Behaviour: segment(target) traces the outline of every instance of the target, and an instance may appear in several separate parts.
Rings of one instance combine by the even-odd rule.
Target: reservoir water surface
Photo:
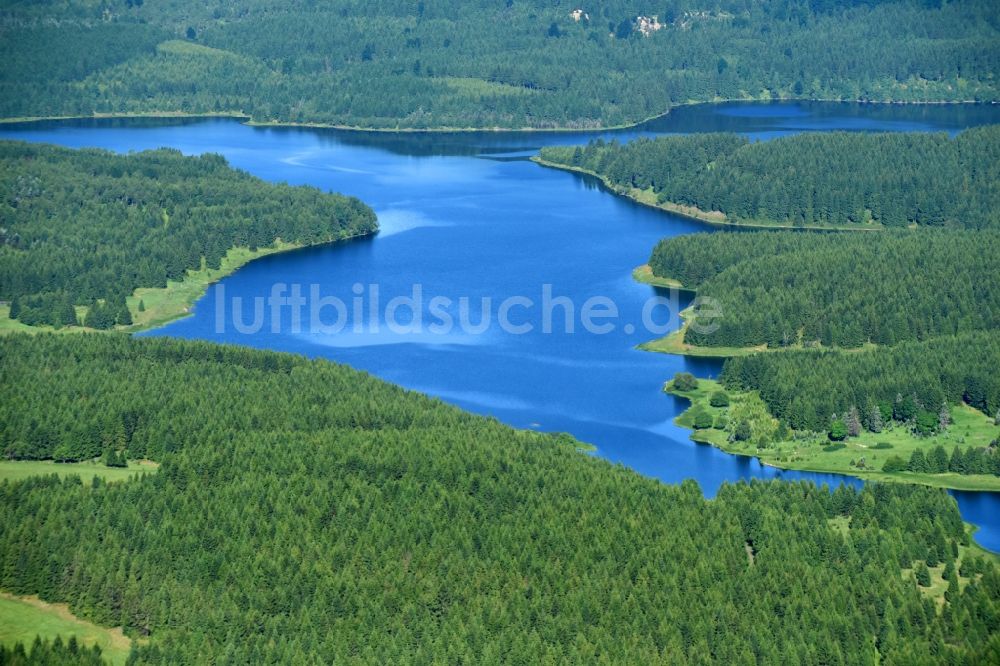
[[[0,128],[1,137],[126,152],[167,146],[189,154],[220,152],[233,165],[267,180],[306,184],[359,197],[376,210],[383,230],[375,237],[270,256],[251,263],[209,290],[189,317],[147,334],[213,340],[330,358],[520,428],[567,432],[598,447],[595,454],[671,484],[693,477],[710,497],[723,482],[754,478],[811,479],[821,483],[860,483],[846,476],[781,471],[689,441],[689,432],[671,423],[686,403],[661,392],[662,383],[682,369],[704,377],[718,375],[721,363],[642,352],[634,346],[652,337],[641,323],[642,311],[656,290],[631,281],[631,269],[645,262],[658,239],[679,234],[712,232],[714,228],[617,198],[590,178],[542,167],[527,160],[542,146],[691,132],[737,131],[759,140],[805,131],[958,131],[971,126],[1000,122],[1000,106],[893,106],[823,103],[709,105],[686,107],[633,129],[614,132],[458,133],[398,134],[246,126],[234,120],[74,121],[11,125]],[[410,297],[418,284],[425,316],[433,296],[472,303],[470,324],[480,322],[485,298],[495,319],[499,304],[513,297],[533,302],[508,311],[517,324],[535,323],[531,333],[504,332],[494,322],[480,334],[455,326],[449,333],[392,331],[370,299],[375,284],[381,307],[396,296]],[[362,293],[365,325],[330,334],[293,324],[290,308],[252,334],[238,331],[231,312],[234,297],[246,306],[242,320],[252,320],[254,298],[267,299],[277,284],[338,299],[350,307]],[[965,519],[980,526],[978,541],[1000,552],[1000,494],[955,492]],[[596,296],[614,303],[620,313],[609,331],[585,331],[580,321],[582,305]],[[552,308],[553,331],[542,332],[540,312],[545,293],[562,305]],[[566,330],[567,302],[573,310],[574,331]],[[219,323],[217,302],[227,303]]]

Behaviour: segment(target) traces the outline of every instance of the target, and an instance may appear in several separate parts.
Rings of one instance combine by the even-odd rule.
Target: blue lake
[[[657,291],[631,281],[631,269],[646,262],[654,244],[665,236],[712,231],[710,227],[638,205],[612,195],[590,178],[540,167],[526,159],[544,145],[582,143],[596,137],[620,140],[671,133],[737,131],[762,140],[803,131],[956,131],[975,125],[1000,122],[1000,106],[889,106],[822,103],[693,105],[628,131],[594,133],[383,134],[288,128],[253,128],[232,120],[84,121],[14,125],[0,128],[0,137],[81,147],[94,146],[122,152],[168,146],[189,154],[220,152],[234,165],[267,180],[306,184],[359,197],[377,210],[382,230],[376,237],[267,257],[252,263],[212,288],[188,317],[150,334],[234,343],[330,358],[518,427],[567,432],[598,447],[596,454],[672,484],[694,477],[709,496],[724,482],[755,478],[810,479],[822,483],[860,483],[846,476],[781,471],[689,441],[689,432],[671,423],[686,403],[661,392],[662,383],[682,369],[704,377],[717,375],[721,363],[641,352],[634,346],[655,336],[642,324],[642,312]],[[245,334],[236,327],[253,321],[255,298],[266,299],[276,287],[300,287],[308,310],[316,304],[310,293],[344,302],[350,321],[338,334],[295,325],[290,307],[282,308],[273,319],[267,306],[261,330]],[[421,317],[430,317],[432,297],[451,299],[450,313],[457,322],[460,298],[470,300],[470,330],[489,311],[494,321],[480,334],[457,325],[447,332],[391,330],[383,308],[394,296],[413,296],[414,284],[422,291]],[[955,493],[964,517],[979,526],[978,541],[1000,552],[1000,493]],[[594,296],[606,299],[619,310],[609,332],[584,331],[581,318],[583,305]],[[568,332],[562,299],[552,309],[553,332],[543,332],[544,293],[572,302],[574,331]],[[513,325],[533,324],[530,333],[505,332],[496,322],[502,302],[521,296],[509,311]],[[674,325],[684,298],[655,309],[655,323]],[[379,307],[372,307],[371,285],[378,285]],[[413,325],[406,305],[397,321]],[[335,318],[336,308],[326,308],[325,324]],[[361,318],[353,317],[356,302],[363,306]]]

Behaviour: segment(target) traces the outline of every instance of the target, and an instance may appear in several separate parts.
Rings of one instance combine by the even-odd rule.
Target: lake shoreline
[[[757,460],[761,465],[781,470],[850,476],[866,482],[885,482],[911,484],[967,492],[1000,492],[1000,477],[990,477],[986,475],[931,474],[891,473],[875,470],[846,469],[835,465],[813,465],[806,463],[799,464],[789,461],[781,461],[763,454],[759,450],[755,453],[735,447],[721,437],[710,437],[711,433],[722,435],[726,432],[714,428],[696,429],[691,422],[691,414],[699,407],[705,408],[704,387],[691,391],[681,391],[674,388],[671,381],[666,383],[663,388],[664,393],[687,400],[691,405],[672,420],[675,424],[691,431],[690,439],[696,443],[711,446],[728,454]],[[708,384],[711,389],[719,388],[716,381],[698,378],[699,384]],[[894,455],[886,451],[886,455]]]
[[[0,335],[20,332],[29,334],[48,333],[72,334],[77,333],[117,333],[132,334],[151,331],[192,315],[194,304],[206,294],[211,286],[256,260],[268,256],[341,243],[374,236],[379,232],[378,228],[370,232],[359,233],[332,240],[308,244],[284,243],[279,239],[273,245],[252,251],[245,247],[230,248],[218,269],[203,268],[196,271],[188,270],[185,278],[179,281],[169,280],[166,287],[140,287],[125,299],[134,323],[128,326],[117,326],[111,329],[102,330],[79,326],[70,326],[57,329],[49,325],[41,326],[29,326],[9,317],[9,305],[0,310]],[[141,301],[145,308],[141,312],[138,306]]]
[[[669,116],[673,109],[702,105],[711,106],[735,103],[832,103],[883,106],[1000,106],[1000,101],[957,100],[951,101],[889,101],[783,97],[764,99],[749,97],[725,98],[677,103],[665,111],[634,122],[590,127],[571,127],[565,126],[543,127],[448,127],[408,128],[370,127],[333,123],[278,121],[255,121],[252,116],[242,111],[224,111],[197,113],[174,111],[103,113],[96,112],[89,115],[64,115],[9,117],[0,118],[0,125],[37,123],[50,121],[126,119],[238,119],[245,125],[252,127],[323,129],[361,133],[405,134],[489,133],[572,133],[603,132],[634,129],[644,124]]]
[[[638,204],[717,227],[759,230],[828,231],[873,232],[881,231],[883,227],[839,226],[805,225],[801,226],[785,223],[748,222],[730,221],[724,212],[718,211],[704,211],[692,206],[687,206],[672,202],[653,201],[651,191],[619,187],[610,181],[607,177],[586,168],[551,162],[536,155],[529,159],[533,162],[544,167],[585,175],[598,179],[613,194],[626,198]]]

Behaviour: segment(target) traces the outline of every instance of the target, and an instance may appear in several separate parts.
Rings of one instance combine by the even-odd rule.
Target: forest
[[[57,3],[13,0],[0,7],[0,114],[6,118],[105,114],[240,113],[260,122],[317,123],[378,128],[524,128],[613,126],[634,123],[692,101],[790,98],[917,102],[936,101],[996,101],[1000,96],[995,72],[1000,71],[1000,33],[994,0],[613,0],[598,3],[590,0],[271,0],[183,2],[178,0],[75,0]]]
[[[731,358],[726,361],[720,379],[727,386],[734,389],[757,391],[773,415],[795,430],[827,431],[834,416],[856,412],[869,430],[873,423],[886,423],[890,420],[915,423],[929,412],[936,428],[941,406],[965,403],[1000,420],[1000,378],[995,371],[1000,365],[1000,333],[994,330],[944,336],[921,342],[906,342],[893,347],[858,352],[795,350]]]
[[[654,276],[677,279],[687,288],[696,289],[700,297],[712,299],[712,310],[695,317],[702,326],[690,326],[684,333],[685,343],[709,347],[824,347],[857,348],[870,343],[886,346],[909,340],[926,340],[936,336],[1000,329],[1000,283],[994,277],[1000,274],[1000,231],[920,230],[858,233],[725,232],[674,237],[663,240],[654,248],[649,263]]]
[[[76,150],[16,142],[0,142],[0,300],[11,301],[10,316],[30,325],[47,324],[57,327],[79,323],[74,306],[89,306],[86,324],[94,329],[132,323],[125,299],[138,287],[165,287],[168,280],[181,280],[189,269],[217,268],[230,247],[268,247],[278,240],[306,246],[374,232],[378,227],[372,210],[356,199],[322,192],[314,188],[269,183],[232,168],[221,155],[183,156],[179,151],[164,149],[124,155],[93,149]]]
[[[106,666],[107,662],[103,660],[100,648],[96,646],[88,648],[78,644],[75,637],[71,637],[64,643],[60,636],[52,641],[44,641],[37,639],[31,644],[26,646],[20,642],[11,647],[0,645],[0,665],[5,666]]]
[[[859,228],[920,226],[982,229],[1000,226],[1000,126],[967,129],[953,138],[943,133],[903,132],[885,133],[829,132],[806,133],[756,142],[735,134],[707,134],[639,139],[623,144],[598,140],[584,147],[545,147],[539,155],[546,163],[594,172],[618,190],[650,190],[659,202],[693,207],[703,212],[720,212],[728,223]]]
[[[135,640],[130,663],[300,663],[434,661],[681,663],[991,663],[1000,653],[1000,570],[992,560],[974,554],[954,500],[941,490],[899,485],[830,490],[807,483],[759,482],[723,486],[710,502],[693,481],[672,487],[578,452],[567,437],[519,431],[327,361],[199,342],[93,334],[41,335],[0,337],[0,423],[6,449],[44,455],[50,446],[69,446],[88,456],[96,443],[160,461],[160,471],[118,484],[55,476],[0,483],[0,588],[69,604],[75,614],[105,625],[121,624]],[[943,580],[943,594],[932,592],[932,573]]]

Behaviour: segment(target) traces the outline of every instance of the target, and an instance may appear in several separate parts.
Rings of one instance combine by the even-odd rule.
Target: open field
[[[150,461],[129,461],[127,468],[116,468],[108,467],[100,462],[90,461],[75,463],[57,463],[50,460],[26,460],[20,461],[2,460],[0,464],[0,481],[16,481],[35,476],[41,476],[56,474],[62,477],[76,475],[86,482],[97,476],[107,482],[125,481],[135,475],[150,472],[154,472],[159,468],[158,464]]]
[[[36,636],[51,640],[60,635],[64,641],[74,635],[80,643],[88,647],[96,644],[101,648],[103,657],[118,666],[124,665],[131,648],[131,640],[122,633],[121,628],[107,629],[76,618],[65,604],[51,604],[34,597],[19,597],[0,591],[0,644],[11,646],[21,641],[28,650]]]

